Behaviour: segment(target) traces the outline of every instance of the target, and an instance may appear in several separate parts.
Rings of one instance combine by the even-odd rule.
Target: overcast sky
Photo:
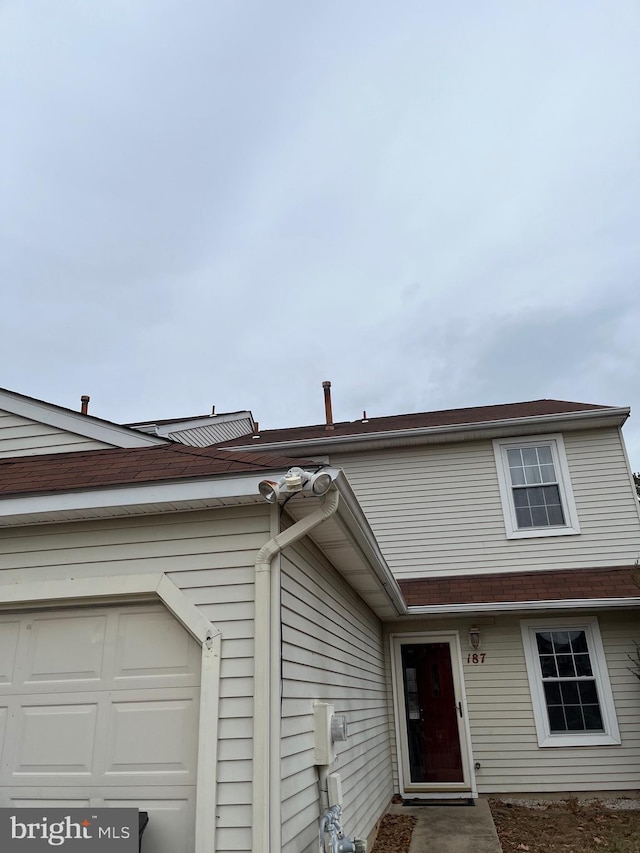
[[[640,470],[640,243],[640,7],[635,0],[325,0],[321,3],[268,0],[0,0],[0,386],[75,409],[83,392],[92,395],[90,413],[119,422],[251,408],[264,429],[323,421],[322,380],[332,379],[335,420],[446,408],[551,397],[634,408],[625,432],[634,469]]]

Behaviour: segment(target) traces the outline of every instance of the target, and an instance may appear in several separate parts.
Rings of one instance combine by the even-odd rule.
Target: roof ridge
[[[429,410],[425,410],[378,415],[367,415],[366,419],[358,418],[333,422],[330,426],[337,427],[366,422],[433,415],[439,415],[450,412],[460,412],[493,409],[512,408],[540,403],[568,404],[572,406],[580,406],[586,409],[608,409],[617,407],[609,405],[563,400],[555,398],[539,398],[531,400],[517,401],[506,403],[481,404],[474,406],[460,406]],[[325,428],[327,424],[322,422],[308,424],[286,427],[277,427],[263,430],[259,432],[284,432],[290,430]]]

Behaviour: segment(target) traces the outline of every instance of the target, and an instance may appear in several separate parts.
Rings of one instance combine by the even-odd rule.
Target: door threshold
[[[444,799],[422,798],[403,799],[402,806],[413,807],[417,806],[424,807],[430,806],[447,807],[471,807],[475,806],[475,800],[472,796],[465,798]]]

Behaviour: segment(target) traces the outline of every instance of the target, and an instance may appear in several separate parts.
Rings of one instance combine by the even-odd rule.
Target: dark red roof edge
[[[636,566],[563,570],[542,570],[531,572],[517,572],[407,579],[398,581],[408,606],[425,606],[546,601],[557,601],[577,599],[600,599],[640,597],[640,569]]]

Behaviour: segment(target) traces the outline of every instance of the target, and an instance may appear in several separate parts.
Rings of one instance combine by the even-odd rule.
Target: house
[[[395,792],[407,798],[471,797],[487,793],[630,791],[640,787],[639,682],[628,669],[638,631],[639,590],[633,568],[640,554],[640,516],[620,430],[629,409],[548,400],[383,418],[259,432],[249,412],[122,426],[8,392],[0,392],[0,804],[132,805],[150,812],[145,853],[300,852],[315,848],[325,788],[331,802],[342,794],[345,829],[350,837],[369,835]],[[332,709],[347,722],[346,740],[325,747],[322,730]]]
[[[498,793],[634,790],[640,787],[640,682],[629,669],[640,634],[638,607],[640,600],[640,509],[620,429],[630,413],[624,408],[549,400],[376,418],[333,424],[329,396],[326,424],[269,431],[227,443],[236,450],[260,449],[321,460],[345,472],[408,606],[408,617],[384,622],[389,681],[392,685],[394,786],[404,796],[446,797]]]
[[[145,853],[194,853],[315,849],[322,806],[318,794],[318,772],[338,769],[343,790],[344,826],[351,836],[369,835],[394,793],[382,622],[406,612],[404,601],[343,472],[324,466],[322,490],[290,495],[285,508],[265,502],[259,491],[260,480],[278,478],[301,461],[259,451],[231,452],[176,442],[149,432],[121,426],[9,392],[0,395],[0,806],[133,806],[151,815],[143,840]],[[331,708],[348,718],[348,735],[330,769],[315,752],[325,744],[317,715]],[[188,418],[177,432],[200,431],[201,421]]]

